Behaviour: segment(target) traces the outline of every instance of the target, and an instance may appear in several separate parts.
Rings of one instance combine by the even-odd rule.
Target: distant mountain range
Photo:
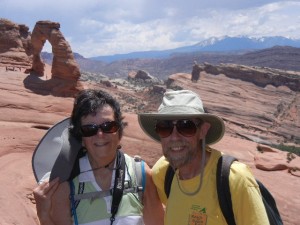
[[[104,56],[91,57],[89,59],[106,62],[111,62],[120,60],[133,59],[150,59],[148,58],[157,59],[161,59],[171,57],[179,53],[205,52],[225,52],[229,53],[238,52],[243,52],[252,50],[256,50],[268,48],[275,46],[290,46],[300,48],[300,39],[292,39],[280,36],[265,37],[255,38],[243,36],[238,37],[234,37],[224,36],[225,37],[217,38],[213,37],[198,43],[194,45],[177,48],[173,49],[157,51],[147,51],[135,52],[124,54],[119,54]]]
[[[175,73],[190,73],[195,60],[199,64],[204,63],[208,63],[216,65],[222,63],[231,63],[252,66],[267,67],[286,70],[300,71],[300,40],[295,40],[282,37],[248,38],[246,37],[226,37],[222,38],[212,38],[194,45],[170,50],[160,51],[138,52],[120,55],[108,56],[102,56],[90,58],[85,58],[77,52],[73,54],[80,67],[81,72],[87,72],[95,74],[104,75],[110,77],[117,77],[126,78],[131,71],[144,70],[150,73],[151,75],[163,80],[167,79],[168,76]],[[52,53],[42,52],[41,56],[46,63],[52,64]]]

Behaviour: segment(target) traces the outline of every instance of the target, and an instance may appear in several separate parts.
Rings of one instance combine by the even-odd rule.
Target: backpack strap
[[[264,185],[260,181],[256,179],[256,181],[259,186],[259,187],[262,197],[263,202],[266,209],[266,210],[270,224],[271,225],[283,225],[283,221],[282,220],[276,204],[276,202],[273,196],[272,195]]]
[[[75,194],[74,197],[75,202],[76,206],[79,204],[80,200],[87,199],[91,199],[92,202],[94,199],[108,197],[106,196],[111,196],[113,192],[112,190],[107,190],[105,191],[99,191],[84,193]],[[138,193],[142,192],[142,187],[128,187],[128,183],[129,182],[125,182],[125,184],[127,187],[124,188],[123,192],[124,194],[131,193]],[[77,205],[77,201],[78,203]]]
[[[143,194],[145,190],[146,180],[145,163],[141,158],[140,156],[136,155],[133,158],[133,166],[135,174],[136,180],[136,191],[138,194],[140,202],[143,203]]]
[[[81,198],[75,198],[78,196],[84,195],[83,191],[84,193],[85,183],[83,182],[79,182],[78,189],[78,194],[76,195],[74,190],[74,192],[73,194],[71,190],[71,194],[74,196],[71,196],[72,201],[74,201],[75,210],[77,208],[80,202]],[[69,183],[71,182],[72,185],[75,186],[73,180],[70,180]],[[73,189],[75,190],[75,188]]]
[[[124,188],[123,192],[124,194],[131,193],[138,193],[140,202],[142,202],[143,197],[143,193],[145,189],[146,180],[145,163],[141,158],[140,156],[133,156],[135,157],[131,158],[133,167],[135,174],[136,183],[132,185],[132,182],[128,181],[124,181]],[[75,202],[75,208],[78,208],[77,207],[80,202],[80,200],[86,199],[90,199],[93,201],[94,199],[106,197],[112,195],[113,191],[111,190],[101,191],[97,191],[84,193],[84,189],[85,183],[83,182],[79,182],[78,193],[74,194],[73,198]]]
[[[112,225],[115,220],[115,216],[117,213],[121,199],[122,199],[124,189],[125,173],[125,157],[123,152],[119,151],[117,153],[117,163],[116,161],[117,168],[115,174],[115,178],[114,185],[113,189],[107,192],[106,191],[100,192],[92,192],[90,196],[87,192],[87,194],[83,194],[83,196],[81,199],[80,197],[75,199],[75,189],[74,184],[72,180],[68,183],[70,183],[70,191],[71,209],[73,217],[74,215],[75,225],[79,224],[78,223],[76,211],[76,208],[78,204],[76,206],[76,201],[83,199],[87,197],[89,198],[94,197],[95,194],[101,195],[102,197],[112,194],[111,215],[110,220]]]
[[[77,208],[74,198],[75,192],[75,188],[74,183],[71,179],[71,181],[69,181],[70,189],[70,193],[71,209],[71,214],[74,218],[74,224],[77,225],[78,225],[78,220],[76,210],[76,206]]]
[[[117,161],[116,163],[118,167],[116,170],[115,174],[115,178],[113,191],[112,196],[111,215],[110,220],[112,225],[115,220],[115,216],[117,213],[119,205],[123,195],[124,186],[125,174],[125,157],[123,152],[119,151],[117,153]]]
[[[228,155],[223,155],[219,158],[218,162],[217,167],[216,181],[217,179],[217,191],[220,207],[228,225],[235,225],[234,213],[233,213],[231,197],[229,182],[230,167],[233,162],[234,161],[238,159]]]
[[[168,198],[170,194],[171,188],[172,183],[175,172],[175,170],[169,165],[166,172],[164,183],[164,190],[167,197]]]

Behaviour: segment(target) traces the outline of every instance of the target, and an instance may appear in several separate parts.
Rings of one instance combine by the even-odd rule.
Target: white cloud
[[[17,23],[27,24],[32,30],[37,20],[49,20],[61,23],[61,31],[69,42],[73,51],[81,54],[87,57],[110,54],[125,53],[137,51],[169,49],[186,45],[191,45],[211,37],[247,35],[248,36],[273,36],[277,35],[300,38],[300,1],[252,0],[185,0],[130,0],[126,1],[120,0],[111,1],[103,0],[66,0],[62,1],[36,0],[0,0],[0,15]]]
[[[89,37],[86,42],[80,45],[85,46],[80,49],[86,49],[90,47],[94,55],[102,55],[111,54],[111,49],[118,50],[114,53],[128,53],[128,48],[131,51],[152,50],[159,49],[163,49],[167,47],[178,47],[178,42],[177,44],[171,41],[172,37],[172,30],[168,30],[168,26],[160,20],[152,21],[147,23],[139,24],[135,24],[129,23],[125,21],[121,21],[116,24],[107,24],[95,21],[88,21],[86,20],[82,22],[81,26],[92,26],[98,30],[91,39],[91,34],[89,34]],[[169,43],[166,47],[166,43]]]

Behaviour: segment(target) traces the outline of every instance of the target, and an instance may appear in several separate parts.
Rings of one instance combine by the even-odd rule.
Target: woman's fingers
[[[37,213],[39,218],[43,220],[50,220],[51,217],[50,214],[52,206],[52,197],[57,189],[59,185],[59,179],[57,178],[50,182],[49,181],[45,181],[41,183],[33,190],[33,194],[36,202]]]
[[[40,184],[33,190],[33,195],[34,193],[35,198],[38,197],[51,197],[56,190],[59,184],[59,178],[56,178],[50,182],[49,181],[45,181]]]

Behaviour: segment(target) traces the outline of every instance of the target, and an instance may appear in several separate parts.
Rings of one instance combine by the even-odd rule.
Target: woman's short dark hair
[[[95,115],[100,107],[101,108],[107,104],[113,109],[114,113],[114,118],[116,122],[120,125],[119,134],[120,139],[123,134],[123,130],[126,124],[123,121],[122,113],[121,112],[119,103],[109,94],[101,90],[87,89],[80,91],[76,98],[74,102],[73,109],[71,117],[70,132],[74,137],[80,141],[82,140],[81,127],[81,118],[90,115],[90,114]]]

